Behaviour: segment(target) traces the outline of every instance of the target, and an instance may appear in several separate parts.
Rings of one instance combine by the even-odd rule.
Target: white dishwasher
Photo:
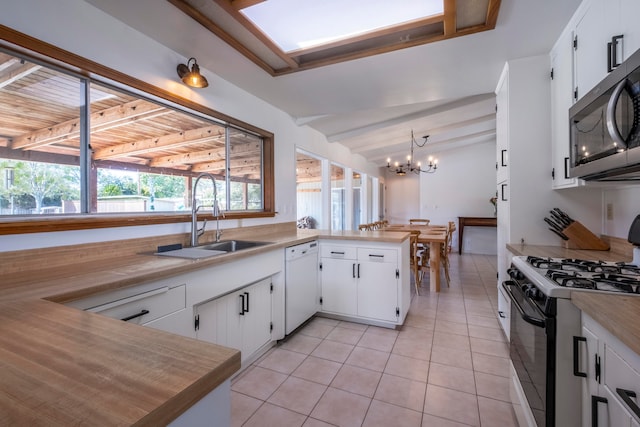
[[[317,312],[319,308],[318,281],[318,241],[309,242],[285,248],[285,334],[289,334]]]

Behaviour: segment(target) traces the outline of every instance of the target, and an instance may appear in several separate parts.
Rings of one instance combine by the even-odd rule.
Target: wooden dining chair
[[[358,230],[360,231],[364,231],[369,230],[370,224],[361,224],[358,226]]]
[[[429,225],[430,221],[429,219],[419,219],[415,218],[413,219],[409,219],[409,224],[414,225]]]
[[[452,236],[456,228],[455,222],[449,220],[446,235],[446,239],[445,243],[441,247],[441,262],[444,269],[447,286],[450,287],[450,264],[449,257],[452,239]]]
[[[410,230],[410,267],[414,277],[414,282],[416,291],[416,295],[419,295],[419,287],[421,283],[421,278],[422,276],[420,266],[421,268],[419,256],[420,257],[419,251],[418,240],[421,231],[418,230]]]

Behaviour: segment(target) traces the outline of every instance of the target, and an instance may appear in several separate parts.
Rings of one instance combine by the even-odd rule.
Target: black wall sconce
[[[208,82],[206,78],[200,74],[200,70],[198,65],[196,59],[192,57],[188,60],[187,64],[179,64],[177,67],[177,72],[182,81],[187,85],[191,87],[200,88],[204,88],[208,86]],[[193,63],[190,70],[189,65],[193,60]]]

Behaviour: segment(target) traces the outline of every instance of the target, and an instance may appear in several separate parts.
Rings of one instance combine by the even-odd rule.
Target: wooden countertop
[[[594,319],[636,353],[640,355],[640,297],[636,296],[627,296],[615,294],[603,294],[587,292],[573,292],[571,299],[574,304]]]
[[[584,292],[572,292],[571,301],[580,309],[597,321],[606,329],[637,353],[640,354],[640,297],[626,296],[615,294]],[[517,245],[508,244],[506,248],[516,256],[532,256],[570,258],[606,261],[630,261],[631,257],[625,257],[617,253],[606,251],[566,249],[561,247],[551,246]]]
[[[38,425],[57,426],[80,425],[166,425],[240,369],[240,353],[236,350],[128,323],[72,308],[59,304],[91,295],[208,267],[319,238],[373,241],[399,243],[407,239],[410,233],[382,232],[330,232],[315,230],[298,230],[254,236],[254,240],[272,242],[267,245],[200,260],[156,256],[150,253],[114,257],[46,269],[46,259],[32,259],[30,270],[3,274],[0,286],[0,394],[0,425]]]

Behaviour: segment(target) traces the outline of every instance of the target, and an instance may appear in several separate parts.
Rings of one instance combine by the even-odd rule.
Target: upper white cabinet
[[[496,125],[496,143],[497,151],[496,168],[497,184],[505,182],[508,178],[508,156],[509,126]],[[509,77],[507,72],[502,74],[496,90],[496,121],[499,125],[508,123],[509,102],[508,95]]]
[[[568,26],[573,29],[575,38],[574,50],[575,54],[574,82],[575,100],[579,99],[587,93],[615,67],[626,59],[640,47],[640,28],[637,23],[637,18],[640,13],[640,2],[636,0],[585,0],[581,5]]]
[[[567,27],[553,48],[550,54],[551,70],[550,76],[551,80],[551,128],[552,150],[552,167],[551,172],[552,186],[554,189],[574,187],[584,181],[569,177],[569,154],[570,144],[569,121],[569,109],[573,102],[573,33],[572,29]]]

